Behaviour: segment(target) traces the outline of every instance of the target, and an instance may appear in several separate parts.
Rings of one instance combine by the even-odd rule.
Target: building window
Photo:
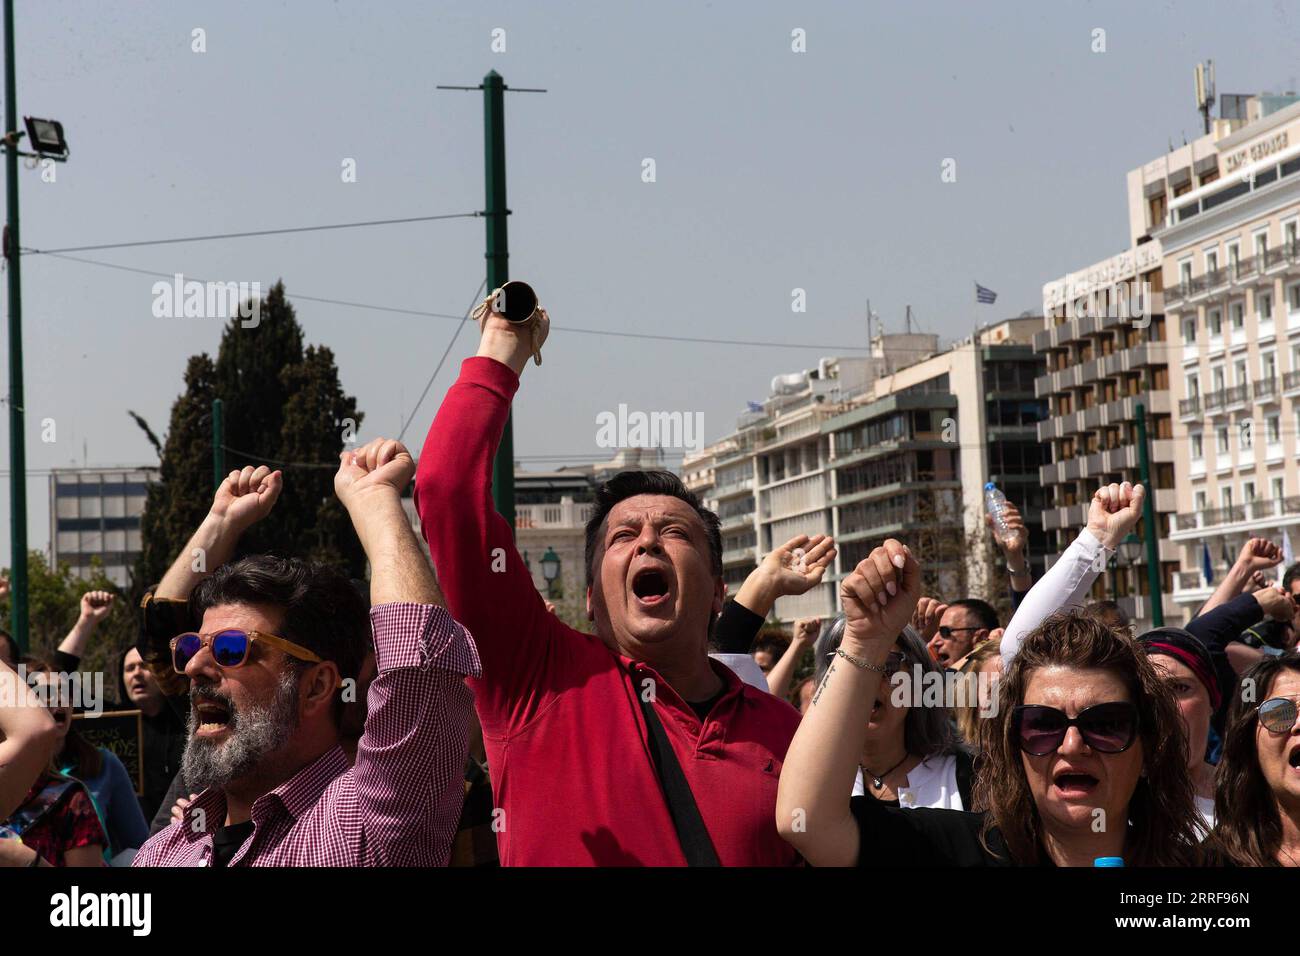
[[[1243,483],[1243,503],[1249,504],[1256,500],[1256,487],[1254,481],[1247,481]]]
[[[1237,360],[1234,365],[1234,385],[1241,386],[1248,384],[1247,363],[1245,360]]]
[[[1280,428],[1280,416],[1276,414],[1271,414],[1266,419],[1266,426],[1267,440],[1270,445],[1274,445],[1279,443],[1281,439]]]
[[[1216,250],[1210,250],[1205,253],[1205,270],[1207,275],[1218,270],[1218,259]]]
[[[1223,366],[1218,366],[1212,369],[1213,386],[1213,392],[1222,392],[1226,387],[1226,383],[1225,372]]]
[[[1235,302],[1230,304],[1229,308],[1231,323],[1234,330],[1240,330],[1244,328],[1244,303],[1240,302]]]
[[[1203,438],[1200,432],[1194,432],[1190,434],[1190,442],[1191,456],[1192,460],[1201,460],[1203,457]]]
[[[1197,329],[1196,328],[1196,319],[1194,316],[1188,318],[1183,321],[1183,340],[1185,345],[1190,346],[1195,346]]]
[[[1262,269],[1265,261],[1268,246],[1266,232],[1261,232],[1254,235],[1253,239],[1254,243],[1254,255],[1260,260],[1257,264],[1258,268]]]
[[[1267,382],[1276,378],[1276,363],[1275,352],[1270,351],[1261,355],[1261,380]]]
[[[1187,259],[1179,262],[1179,282],[1185,292],[1190,285],[1192,277],[1192,259]]]
[[[1223,508],[1230,509],[1233,505],[1233,491],[1230,485],[1220,488],[1220,503]]]
[[[1221,311],[1217,308],[1209,311],[1207,322],[1211,337],[1217,338],[1222,336],[1222,322]]]
[[[1261,293],[1256,296],[1257,314],[1257,318],[1260,323],[1272,322],[1273,317],[1272,300],[1271,293]]]
[[[1293,312],[1300,311],[1300,283],[1289,286],[1287,290],[1288,302],[1288,311]]]
[[[1192,398],[1199,397],[1199,376],[1196,374],[1189,374],[1186,379],[1186,383],[1187,397]]]
[[[1197,512],[1201,512],[1206,510],[1208,502],[1206,492],[1203,490],[1199,490],[1195,492],[1194,503],[1194,507]]]
[[[1271,479],[1271,497],[1274,499],[1281,499],[1285,497],[1284,490],[1284,477],[1275,477]]]
[[[1228,454],[1230,450],[1229,439],[1229,435],[1227,426],[1218,426],[1216,429],[1216,446],[1218,454],[1223,455]]]

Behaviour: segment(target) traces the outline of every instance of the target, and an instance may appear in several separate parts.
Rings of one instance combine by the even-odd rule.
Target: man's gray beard
[[[211,741],[194,735],[199,721],[192,706],[187,727],[189,736],[183,756],[182,775],[189,792],[200,792],[209,788],[221,788],[257,769],[263,758],[285,744],[298,726],[298,675],[291,669],[281,675],[274,700],[268,706],[254,706],[242,708],[237,715],[232,711],[233,728],[225,741]]]

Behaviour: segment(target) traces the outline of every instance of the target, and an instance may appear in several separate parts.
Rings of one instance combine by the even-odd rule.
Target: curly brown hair
[[[1300,657],[1265,657],[1246,671],[1231,704],[1224,735],[1222,754],[1216,773],[1215,804],[1216,826],[1206,844],[1208,850],[1223,855],[1240,866],[1276,866],[1282,838],[1282,826],[1276,799],[1260,769],[1256,736],[1259,703],[1267,699],[1279,674],[1285,670],[1300,672]],[[1255,690],[1248,702],[1241,687],[1249,687]]]
[[[1204,826],[1195,808],[1194,790],[1187,766],[1187,745],[1175,699],[1135,640],[1112,629],[1090,612],[1074,609],[1055,613],[1028,635],[1014,658],[1004,667],[999,686],[998,714],[982,722],[981,737],[983,756],[975,784],[975,804],[987,809],[981,841],[992,854],[990,834],[995,827],[999,831],[1015,864],[1034,865],[1044,862],[1041,820],[1023,768],[1021,751],[1013,732],[1013,708],[1023,703],[1030,675],[1039,668],[1054,666],[1107,670],[1122,680],[1139,712],[1139,734],[1143,755],[1143,773],[1129,801],[1127,814],[1129,830],[1125,853],[1129,866],[1186,865],[1195,861]]]

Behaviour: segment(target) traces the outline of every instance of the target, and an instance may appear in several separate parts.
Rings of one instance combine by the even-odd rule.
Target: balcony
[[[1176,540],[1197,539],[1209,532],[1220,534],[1233,532],[1248,533],[1253,531],[1300,524],[1300,495],[1281,498],[1259,499],[1240,505],[1204,509],[1199,512],[1174,514],[1170,538]]]
[[[1300,393],[1300,370],[1283,373],[1283,394],[1289,397]]]
[[[1245,384],[1230,387],[1224,390],[1224,407],[1226,411],[1241,410],[1246,407],[1249,396],[1249,387]]]
[[[1184,421],[1196,420],[1200,417],[1201,409],[1201,400],[1200,396],[1193,396],[1193,397],[1179,401],[1179,417]]]
[[[1211,416],[1224,413],[1224,409],[1226,390],[1220,390],[1207,393],[1203,396],[1203,406],[1206,414]]]
[[[749,511],[741,514],[737,514],[720,518],[720,529],[722,532],[753,526],[755,515],[755,511]]]
[[[1256,260],[1253,256],[1238,261],[1229,265],[1229,273],[1230,281],[1235,284],[1252,278],[1257,275],[1258,271]]]
[[[1257,403],[1265,403],[1276,402],[1278,397],[1278,382],[1276,376],[1271,376],[1268,378],[1254,383],[1253,388],[1253,392],[1254,398]]]

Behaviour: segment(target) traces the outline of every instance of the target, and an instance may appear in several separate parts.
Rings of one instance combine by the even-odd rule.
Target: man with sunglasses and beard
[[[282,475],[263,466],[232,472],[215,495],[212,510],[145,605],[147,639],[141,655],[157,668],[162,620],[195,621],[193,631],[178,626],[167,643],[174,671],[190,681],[189,737],[183,760],[183,778],[198,794],[179,819],[149,840],[132,862],[138,866],[446,865],[461,806],[471,695],[462,680],[479,672],[477,651],[469,635],[445,611],[434,575],[401,507],[400,496],[416,469],[404,446],[381,438],[359,449],[344,451],[334,484],[371,564],[371,611],[343,574],[313,562],[257,554],[226,565],[242,532],[270,511],[281,490]],[[341,745],[341,717],[372,643],[377,673],[367,692],[368,716],[351,765]]]

